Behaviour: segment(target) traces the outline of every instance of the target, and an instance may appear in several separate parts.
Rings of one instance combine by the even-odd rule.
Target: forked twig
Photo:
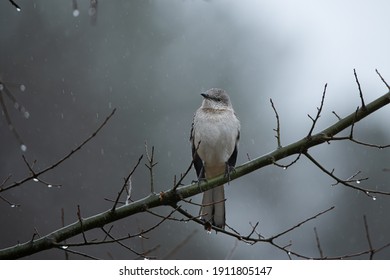
[[[133,174],[139,165],[143,157],[143,155],[141,155],[138,160],[136,164],[124,180],[124,184],[122,186],[120,191],[119,191],[113,206],[111,210],[111,211],[115,211],[117,205],[122,194],[128,185],[130,179]],[[129,195],[130,197],[130,194]]]
[[[323,93],[322,95],[320,107],[317,107],[317,113],[315,117],[316,118],[311,117],[308,113],[308,117],[312,120],[312,125],[307,136],[308,138],[311,137],[312,134],[314,129],[317,122],[320,117],[323,108],[326,92],[327,86],[327,82],[324,87]]]
[[[81,149],[90,141],[94,138],[107,123],[115,113],[116,109],[114,109],[98,128],[88,137],[80,144],[59,160],[50,166],[47,167],[42,170],[19,181],[13,183],[7,186],[3,187],[0,188],[0,193],[16,187],[21,185],[36,178],[49,171],[55,168],[64,162]]]

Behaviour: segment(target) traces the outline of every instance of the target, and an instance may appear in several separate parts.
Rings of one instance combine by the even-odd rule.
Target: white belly
[[[237,139],[239,128],[239,122],[232,112],[229,111],[225,113],[217,114],[208,118],[204,118],[204,113],[202,118],[194,118],[194,141],[195,145],[200,142],[197,152],[204,163],[205,167],[222,166],[224,167],[226,163],[234,151]]]

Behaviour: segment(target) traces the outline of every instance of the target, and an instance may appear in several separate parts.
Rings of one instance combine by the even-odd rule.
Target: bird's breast
[[[228,160],[234,151],[237,139],[239,128],[239,123],[233,112],[229,112],[222,114],[208,114],[202,113],[194,118],[194,141],[195,145],[200,142],[198,150],[198,154],[206,166],[215,166],[224,165]]]

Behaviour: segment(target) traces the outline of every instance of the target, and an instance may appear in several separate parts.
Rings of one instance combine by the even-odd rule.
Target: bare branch
[[[296,163],[300,158],[302,153],[299,153],[295,159],[289,163],[285,165],[277,163],[276,161],[272,163],[275,165],[284,169],[286,169]]]
[[[9,0],[9,1],[16,9],[16,10],[20,12],[21,10],[20,6],[13,0]]]
[[[7,186],[3,187],[0,188],[0,193],[16,187],[21,185],[36,178],[49,171],[55,168],[64,162],[68,159],[87,144],[87,143],[95,137],[107,123],[115,113],[116,109],[114,109],[98,128],[86,139],[74,149],[72,150],[62,158],[50,166],[45,168],[42,170],[19,181],[13,183]]]
[[[193,165],[193,160],[191,160],[191,162],[187,169],[184,173],[180,175],[180,179],[176,182],[176,177],[175,177],[173,190],[175,190],[180,186],[182,185],[182,182],[186,177],[191,170]]]
[[[145,258],[147,256],[142,253],[139,253],[119,240],[112,236],[109,231],[107,231],[103,228],[102,227],[102,231],[116,243],[125,248],[131,252],[137,255],[138,256]],[[128,239],[127,237],[126,239]]]
[[[365,230],[366,232],[366,236],[368,243],[370,251],[370,260],[372,260],[375,252],[374,248],[373,248],[369,232],[369,230],[366,216],[364,215],[363,217]]]
[[[332,111],[332,113],[336,116],[339,121],[342,119],[335,111]]]
[[[24,142],[13,124],[9,115],[8,110],[3,97],[3,92],[13,103],[15,108],[18,108],[22,113],[22,109],[23,107],[23,112],[25,117],[28,118],[29,114],[28,113],[22,105],[21,107],[10,91],[4,83],[0,81],[0,104],[9,129],[14,135],[14,136],[19,143],[22,151],[26,151],[27,148],[24,144]]]
[[[77,215],[80,225],[82,235],[85,243],[88,243],[88,241],[87,241],[83,227],[83,220],[81,216],[81,212],[80,207],[81,206],[77,205]]]
[[[63,228],[65,225],[65,213],[64,208],[61,208],[61,224]],[[69,259],[69,255],[67,251],[65,249],[64,253],[65,251],[65,259],[67,260]],[[66,247],[66,240],[64,240],[64,243]]]
[[[324,258],[324,256],[321,246],[320,241],[316,227],[314,227],[314,229],[316,240],[318,251],[319,249],[320,258]]]
[[[19,207],[22,205],[13,203],[7,199],[3,196],[0,195],[0,199],[7,203],[8,205],[9,203],[9,206],[13,208],[15,207]]]
[[[280,125],[279,116],[277,111],[275,107],[272,99],[270,99],[270,102],[273,109],[276,117],[277,125],[276,129],[273,130],[276,132],[275,138],[276,136],[277,142],[277,149],[282,148],[281,141],[280,129]]]
[[[354,137],[355,120],[354,118],[353,124],[352,122],[349,136],[339,137],[335,137],[333,136],[329,137],[328,141],[339,141],[348,140],[359,145],[370,147],[374,148],[383,149],[390,147],[390,144],[386,145],[383,145],[373,144],[357,140]],[[358,107],[355,112],[355,119],[359,112],[359,107]]]
[[[370,189],[365,189],[351,184],[350,182],[353,182],[360,183],[361,180],[365,180],[365,178],[359,180],[355,180],[351,181],[347,179],[348,180],[343,180],[334,175],[334,170],[330,171],[326,169],[316,160],[307,152],[305,152],[304,155],[321,170],[336,181],[336,182],[341,184],[345,186],[362,192],[366,195],[370,197],[375,200],[377,198],[371,194],[375,194],[390,195],[390,193],[388,192],[379,191]],[[336,185],[338,184],[333,184]]]
[[[157,166],[157,162],[154,162],[154,146],[152,146],[151,153],[150,155],[149,153],[147,143],[145,140],[145,151],[148,162],[148,164],[145,164],[145,165],[149,171],[150,175],[150,185],[151,193],[155,193],[154,184],[154,177],[153,168],[156,164]]]
[[[305,137],[296,142],[271,152],[263,156],[254,159],[240,166],[236,167],[235,171],[228,179],[223,175],[210,179],[206,182],[196,183],[181,187],[174,190],[170,189],[159,194],[152,193],[146,197],[122,206],[118,207],[113,211],[110,209],[96,215],[82,219],[82,224],[78,221],[57,230],[31,242],[28,242],[0,250],[0,258],[17,258],[55,247],[63,241],[79,234],[95,228],[100,228],[105,225],[126,217],[161,206],[166,205],[172,206],[186,217],[204,226],[204,222],[188,213],[177,206],[177,203],[183,199],[190,197],[223,184],[252,172],[265,166],[273,164],[274,162],[292,155],[305,154],[310,148],[321,144],[328,141],[332,137],[357,122],[390,103],[390,93],[387,93],[366,105],[366,110],[360,110],[351,114],[325,129],[316,134],[312,134],[313,131],[322,109],[322,105],[318,108],[317,117],[313,119],[313,125],[308,137]],[[290,245],[280,245],[275,242],[277,238],[286,234],[303,224],[302,222],[285,231],[266,239],[252,237],[247,237],[234,232],[213,227],[214,230],[236,238],[248,243],[265,242],[270,244],[290,255],[300,258],[309,258],[294,251],[288,251]],[[367,251],[361,252],[347,255],[347,257],[351,257],[368,253]],[[378,193],[388,195],[388,193],[375,191]],[[317,215],[304,221],[309,221],[318,215]],[[334,173],[327,171],[330,174]]]
[[[91,255],[76,251],[70,249],[65,246],[61,246],[63,247],[58,247],[56,248],[64,251],[67,256],[69,252],[70,253],[80,256],[82,256],[89,259],[95,260],[99,260],[99,259],[92,256]]]
[[[322,96],[321,103],[319,108],[317,108],[317,113],[315,118],[313,118],[309,115],[308,115],[309,117],[312,121],[313,122],[311,127],[307,136],[308,138],[311,137],[312,134],[314,129],[317,122],[320,117],[323,107],[326,93],[327,85],[328,84],[325,84]]]
[[[359,80],[358,79],[357,74],[355,69],[353,70],[354,72],[355,80],[358,86],[359,93],[361,101],[361,108],[364,109],[365,109],[365,104],[363,95]]]
[[[61,184],[57,184],[49,183],[43,180],[37,176],[35,171],[33,169],[33,165],[30,165],[27,160],[25,156],[23,154],[22,156],[23,160],[30,172],[30,176],[34,177],[33,178],[33,181],[38,182],[50,188],[54,186],[59,187],[61,187]]]
[[[329,208],[323,211],[322,211],[315,215],[311,217],[306,219],[290,228],[269,238],[271,240],[277,239],[277,238],[290,232],[308,222],[315,219],[320,216],[328,212],[333,210],[335,207],[333,206]]]
[[[390,86],[388,84],[381,75],[377,69],[375,69],[376,72],[382,81],[386,86],[388,90],[390,90]]]
[[[118,193],[117,197],[114,204],[112,208],[112,211],[115,211],[116,207],[123,192],[126,188],[131,177],[139,165],[143,157],[143,155],[141,155],[138,160],[136,164],[127,176],[124,181],[124,183],[121,189]],[[130,197],[130,194],[129,195]]]

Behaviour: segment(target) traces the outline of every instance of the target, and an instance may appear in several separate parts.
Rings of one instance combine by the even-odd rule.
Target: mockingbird
[[[190,139],[192,146],[193,163],[199,180],[205,180],[215,177],[224,173],[226,176],[230,176],[230,172],[234,170],[237,157],[237,148],[240,135],[240,123],[236,116],[228,95],[224,89],[212,88],[201,94],[204,98],[201,106],[195,113],[193,120]],[[204,192],[200,213],[202,218],[206,223],[206,229],[210,229],[212,224],[221,228],[225,228],[225,203],[224,186],[222,185]]]

